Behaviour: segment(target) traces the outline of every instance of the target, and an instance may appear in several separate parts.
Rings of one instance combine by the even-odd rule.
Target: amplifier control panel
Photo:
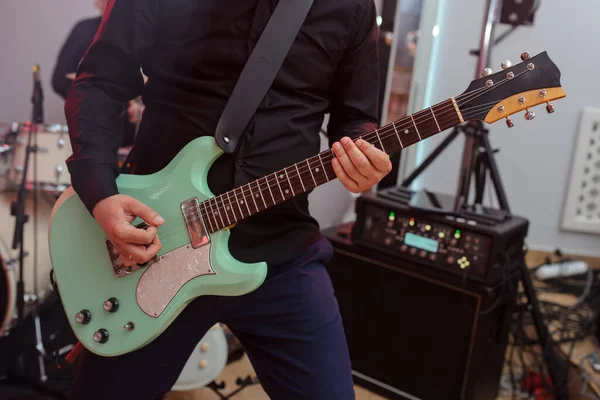
[[[357,239],[364,244],[370,244],[377,248],[396,255],[445,268],[449,268],[457,272],[469,268],[469,275],[484,275],[487,268],[492,241],[492,237],[466,229],[458,229],[450,223],[445,224],[426,217],[420,217],[388,210],[373,204],[366,204],[363,211],[361,231]]]

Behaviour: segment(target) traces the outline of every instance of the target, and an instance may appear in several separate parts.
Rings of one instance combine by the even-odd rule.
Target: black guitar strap
[[[234,152],[246,127],[269,89],[301,27],[312,5],[313,0],[279,0],[275,9],[248,60],[225,107],[217,126],[215,134],[216,143],[226,152],[230,154]]]

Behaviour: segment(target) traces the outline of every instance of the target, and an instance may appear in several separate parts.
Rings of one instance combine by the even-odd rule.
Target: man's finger
[[[367,179],[364,175],[362,175],[354,165],[352,161],[349,156],[344,149],[344,147],[339,143],[335,143],[333,146],[334,153],[341,166],[346,174],[352,179],[359,184]]]
[[[352,163],[361,174],[365,177],[370,180],[376,179],[377,170],[372,164],[365,154],[359,149],[353,141],[348,138],[345,138],[341,140],[344,148],[350,159]]]
[[[378,171],[385,173],[391,172],[391,164],[389,156],[384,152],[376,148],[376,147],[361,139],[359,139],[356,144],[358,148],[369,160]]]
[[[335,157],[332,161],[332,166],[336,175],[342,184],[350,191],[357,194],[360,190],[358,183],[348,176]]]
[[[147,245],[152,243],[157,233],[157,228],[151,226],[146,229],[135,228],[128,221],[124,220],[119,224],[117,225],[114,231],[115,237],[122,242],[126,243],[130,243],[143,245]]]
[[[164,223],[164,219],[155,211],[146,205],[134,198],[130,198],[130,200],[127,205],[128,209],[126,211],[144,220],[147,224],[156,226],[160,225]]]

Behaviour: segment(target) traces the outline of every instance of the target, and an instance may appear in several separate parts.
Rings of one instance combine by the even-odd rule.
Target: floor
[[[228,364],[216,381],[219,382],[224,381],[226,385],[221,393],[226,396],[237,388],[236,381],[238,377],[245,378],[249,375],[254,378],[254,372],[248,359],[245,355],[239,360]],[[204,387],[199,389],[188,391],[171,392],[166,396],[164,400],[223,400],[223,398],[218,396],[212,389]],[[268,400],[269,398],[260,385],[260,384],[247,386],[231,398],[233,400]],[[386,398],[373,393],[359,386],[355,386],[356,396],[356,400],[385,400]]]

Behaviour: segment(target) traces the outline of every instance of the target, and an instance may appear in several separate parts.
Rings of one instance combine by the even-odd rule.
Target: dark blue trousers
[[[333,255],[330,242],[323,238],[310,247],[301,257],[287,264],[271,267],[263,285],[252,293],[237,297],[204,296],[194,300],[162,335],[148,345],[134,352],[116,357],[100,357],[86,350],[82,354],[80,367],[73,387],[72,398],[78,400],[119,399],[156,400],[171,389],[195,347],[210,327],[219,322],[225,323],[244,346],[261,384],[271,399],[278,400],[311,399],[348,400],[355,398],[348,350],[337,302],[325,265]]]

